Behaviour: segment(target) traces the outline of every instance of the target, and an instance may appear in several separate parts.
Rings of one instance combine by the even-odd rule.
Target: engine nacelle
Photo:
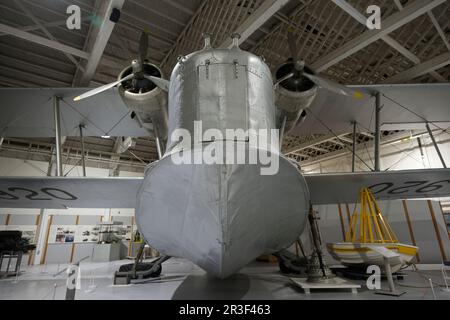
[[[285,134],[287,133],[300,124],[306,117],[306,109],[308,109],[316,97],[318,91],[318,87],[306,77],[302,76],[301,78],[291,78],[278,84],[275,90],[275,104],[279,109],[280,113],[280,124],[286,116]],[[295,68],[294,62],[287,62],[280,67],[279,67],[275,73],[276,82],[293,72]],[[303,71],[312,74],[314,73],[306,66]]]
[[[126,106],[133,112],[132,117],[136,119],[142,127],[147,129],[156,136],[157,135],[164,140],[167,136],[167,123],[168,119],[167,112],[167,93],[162,90],[150,81],[146,79],[133,79],[124,82],[118,86],[119,93]],[[162,71],[155,65],[148,63],[144,63],[143,67],[143,71],[145,75],[163,78]],[[131,66],[122,71],[119,76],[119,79],[122,79],[134,72]],[[154,130],[157,125],[157,132]]]

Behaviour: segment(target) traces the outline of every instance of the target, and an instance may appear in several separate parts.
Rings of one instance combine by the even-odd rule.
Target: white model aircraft
[[[0,137],[55,137],[53,99],[58,96],[61,106],[62,136],[76,136],[80,123],[85,126],[86,135],[135,137],[151,135],[167,146],[159,161],[150,165],[143,178],[71,178],[55,177],[21,178],[8,177],[0,178],[0,208],[135,208],[138,228],[147,241],[164,255],[187,258],[215,276],[223,278],[231,275],[260,255],[279,251],[290,246],[303,231],[310,206],[319,204],[354,203],[361,188],[370,186],[379,200],[445,197],[450,195],[450,170],[444,169],[407,171],[304,175],[295,164],[272,148],[268,152],[279,157],[279,171],[273,175],[260,175],[262,164],[175,164],[172,156],[182,154],[194,157],[204,148],[219,142],[193,135],[194,148],[182,148],[179,140],[172,140],[172,133],[179,129],[194,133],[194,121],[203,121],[203,130],[215,128],[220,132],[230,129],[279,129],[284,133],[292,132],[300,134],[348,133],[354,121],[369,130],[375,129],[371,121],[374,110],[373,91],[386,97],[381,115],[381,124],[399,129],[418,129],[430,125],[446,128],[450,122],[450,85],[389,85],[346,87],[317,76],[295,57],[296,48],[291,42],[292,58],[277,70],[274,81],[269,68],[261,58],[239,49],[237,35],[232,49],[213,49],[207,36],[204,49],[181,58],[173,71],[170,81],[164,80],[159,68],[146,62],[146,36],[142,36],[141,58],[120,74],[118,82],[83,94],[87,90],[80,88],[0,89]],[[231,139],[228,143],[249,153],[254,148],[247,139],[241,140]]]

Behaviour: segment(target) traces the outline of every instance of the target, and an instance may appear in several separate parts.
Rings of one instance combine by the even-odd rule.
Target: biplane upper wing
[[[424,129],[427,122],[435,124],[430,126],[432,130],[437,128],[446,129],[450,126],[450,110],[449,106],[450,96],[450,84],[422,84],[418,85],[390,85],[356,86],[350,87],[366,92],[380,92],[382,108],[381,113],[381,130],[407,130]],[[375,132],[375,97],[368,95],[361,99],[337,94],[320,88],[317,96],[310,108],[306,120],[294,130],[293,134],[303,135],[320,134],[330,134],[330,129],[336,134],[352,133],[353,129],[353,122],[357,122],[360,130]]]
[[[82,101],[74,102],[73,98],[90,89],[83,88],[38,88],[22,89],[0,88],[0,137],[24,137],[28,138],[39,137],[55,137],[53,97],[60,97],[61,130],[62,136],[79,136],[79,124],[84,124],[84,135],[89,136],[116,136],[139,137],[150,135],[147,130],[139,126],[138,122],[132,119],[130,112],[122,101],[116,88],[111,89],[103,93]]]
[[[73,102],[73,98],[89,89],[83,88],[39,88],[21,89],[0,88],[0,137],[54,137],[53,96],[61,97],[62,136],[77,136],[79,124],[85,125],[85,136],[126,136],[139,137],[148,135],[147,130],[139,126],[138,122],[132,119],[129,112],[115,88],[77,103]],[[419,85],[391,85],[357,86],[351,87],[366,92],[374,92],[379,91],[382,95],[383,108],[381,114],[382,130],[401,130],[424,129],[426,122],[430,122],[442,128],[450,127],[450,110],[447,105],[450,100],[450,84],[421,84]],[[374,97],[367,96],[361,99],[340,95],[320,88],[317,96],[309,110],[309,114],[305,121],[293,131],[293,134],[307,135],[314,134],[329,134],[331,129],[335,134],[352,133],[352,122],[356,121],[362,130],[374,132]]]

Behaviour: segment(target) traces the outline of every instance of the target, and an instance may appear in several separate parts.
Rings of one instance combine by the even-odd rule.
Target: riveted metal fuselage
[[[277,158],[279,165],[276,175],[261,175],[263,164],[231,163],[226,161],[227,148],[220,157],[225,161],[211,164],[199,162],[179,164],[173,162],[173,157],[181,155],[191,159],[200,159],[204,149],[213,147],[222,148],[221,142],[235,150],[242,150],[247,154],[261,151],[261,146],[248,143],[262,129],[268,130],[277,129],[276,109],[274,105],[273,81],[270,70],[261,58],[235,47],[231,49],[214,49],[208,48],[185,57],[181,57],[172,74],[169,95],[169,131],[167,151],[163,159],[149,168],[139,194],[136,216],[140,231],[149,243],[164,254],[186,258],[197,264],[211,274],[223,278],[231,275],[260,255],[280,250],[292,244],[303,231],[309,206],[309,193],[306,183],[297,166],[279,153],[279,146],[271,141],[262,150]],[[195,131],[200,120],[203,133],[212,129],[217,135],[222,134],[222,139],[209,139]],[[181,143],[174,133],[181,129],[190,134],[191,147],[186,148],[186,141]],[[227,139],[227,130],[241,130],[248,134],[239,138]]]

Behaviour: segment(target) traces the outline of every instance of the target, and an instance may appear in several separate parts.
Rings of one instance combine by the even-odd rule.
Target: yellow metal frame
[[[350,222],[350,227],[345,236],[345,242],[358,243],[398,243],[398,239],[388,222],[384,218],[378,205],[375,200],[374,196],[368,188],[364,188],[359,192],[360,206],[360,210],[358,213],[358,207],[356,207]]]

